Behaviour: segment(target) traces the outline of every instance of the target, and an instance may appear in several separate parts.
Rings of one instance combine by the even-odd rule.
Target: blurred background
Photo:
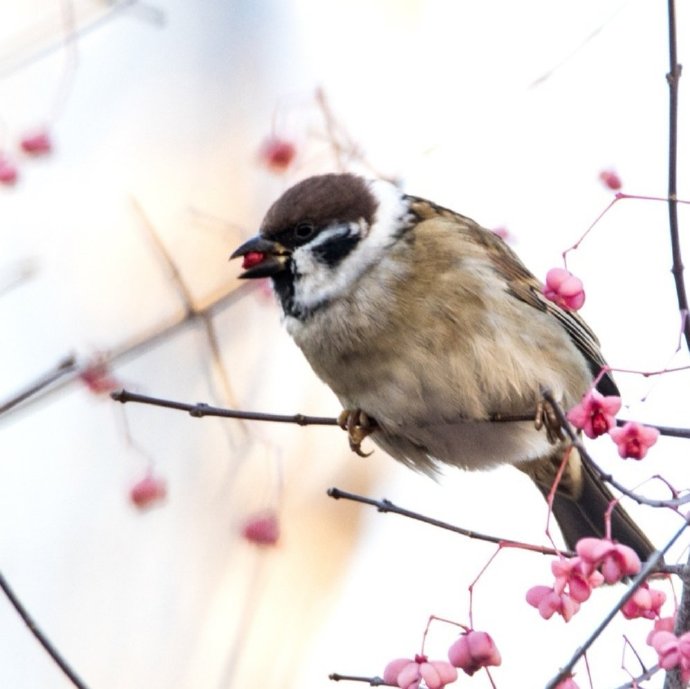
[[[490,535],[545,544],[546,506],[530,483],[510,467],[479,475],[450,471],[436,482],[399,467],[378,448],[370,458],[355,457],[339,429],[191,418],[182,412],[110,401],[107,391],[122,386],[148,395],[262,411],[336,416],[340,409],[280,327],[278,311],[266,286],[239,284],[228,254],[256,229],[268,205],[288,186],[311,173],[347,169],[396,179],[406,190],[457,210],[492,229],[501,229],[537,277],[554,267],[614,198],[599,173],[615,170],[627,194],[666,195],[668,103],[666,4],[646,1],[462,0],[197,0],[29,0],[0,6],[0,400],[7,400],[71,355],[78,368],[0,418],[0,567],[32,615],[91,689],[223,689],[252,686],[310,689],[329,686],[328,673],[376,676],[390,659],[417,654],[429,614],[468,624],[468,589],[494,552],[494,547],[327,496],[329,486],[391,501]],[[624,200],[606,213],[567,264],[585,283],[588,299],[582,313],[599,335],[608,361],[616,368],[647,371],[687,365],[672,281],[666,205],[655,201]],[[567,626],[560,618],[545,622],[523,600],[529,586],[551,583],[548,558],[510,548],[499,554],[474,587],[474,626],[492,634],[504,658],[493,674],[497,686],[543,686],[621,595],[623,589],[599,590]],[[5,599],[0,597],[0,687],[58,689],[71,686],[29,633]],[[619,373],[628,419],[688,427],[688,372],[650,377]],[[656,658],[644,642],[650,622],[620,620],[613,624],[588,657],[595,685],[619,686],[642,670],[621,636],[625,634],[649,666]],[[687,488],[687,445],[663,438],[643,462],[621,461],[608,437],[592,442],[593,455],[631,488],[660,473],[680,489]],[[625,503],[659,546],[679,527],[679,516]],[[679,198],[688,199],[687,91],[681,83]],[[437,622],[426,639],[428,655],[443,657],[458,629]],[[257,545],[245,529],[257,523],[281,530],[275,545]],[[155,489],[145,510],[133,502],[132,489],[148,478]],[[679,2],[680,62],[690,33],[688,7]],[[651,496],[668,496],[658,481],[639,488]],[[668,560],[685,559],[686,537]],[[681,225],[688,226],[688,207],[680,207]],[[481,672],[470,682],[490,686]],[[582,666],[575,679],[588,687]]]

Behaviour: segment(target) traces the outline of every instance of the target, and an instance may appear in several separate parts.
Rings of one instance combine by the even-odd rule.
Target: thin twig
[[[49,386],[60,378],[73,371],[76,370],[76,362],[74,356],[68,356],[60,362],[51,370],[30,384],[24,389],[14,395],[4,403],[0,403],[0,414],[6,412]]]
[[[572,556],[573,554],[566,551],[560,551],[550,548],[494,536],[456,526],[440,520],[400,507],[386,499],[378,500],[341,490],[334,487],[327,490],[328,496],[337,499],[344,499],[376,507],[379,512],[396,514],[440,528],[451,531],[472,539],[476,539],[496,544],[502,547],[513,547],[531,551],[546,555],[559,555]]]
[[[638,575],[633,579],[625,593],[618,602],[609,612],[582,645],[578,648],[570,659],[546,685],[546,689],[555,689],[562,679],[570,675],[575,665],[588,650],[617,614],[632,597],[637,589],[658,566],[662,561],[664,556],[689,525],[687,519],[683,524],[673,535],[663,548],[655,553],[646,561]]]
[[[0,572],[0,588],[32,634],[77,689],[88,689],[88,687],[68,664],[46,636],[38,627],[32,617],[16,595],[3,575]]]
[[[661,669],[659,665],[654,665],[636,677],[635,677],[628,682],[616,688],[617,689],[640,689],[640,682],[647,680],[654,676]]]
[[[291,423],[303,426],[310,425],[338,425],[338,420],[332,417],[324,417],[308,416],[300,414],[288,415],[282,415],[234,410],[212,406],[204,403],[189,404],[130,392],[124,389],[111,393],[111,399],[123,403],[132,402],[145,404],[188,412],[192,416],[198,418],[207,416],[284,423]]]
[[[345,675],[337,673],[332,673],[328,676],[331,681],[350,681],[363,682],[367,683],[371,686],[395,686],[387,683],[380,677],[376,676],[372,677],[349,675]]]
[[[130,197],[131,204],[140,221],[140,225],[153,245],[159,259],[165,267],[169,278],[177,292],[181,302],[187,314],[196,314],[197,310],[195,306],[193,297],[185,282],[182,277],[178,267],[162,241],[154,225],[146,213],[141,204],[135,197]]]

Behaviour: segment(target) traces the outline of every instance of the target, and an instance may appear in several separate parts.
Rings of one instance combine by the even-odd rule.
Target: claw
[[[342,429],[347,431],[350,449],[358,455],[364,457],[370,456],[372,452],[365,453],[361,449],[361,445],[364,439],[374,431],[377,427],[376,421],[368,416],[364,411],[358,409],[354,410],[343,410],[338,417],[338,424]]]
[[[555,444],[564,440],[564,436],[559,419],[552,405],[546,400],[542,398],[538,400],[536,410],[534,422],[536,430],[540,430],[544,428],[546,432],[547,438],[550,444]]]

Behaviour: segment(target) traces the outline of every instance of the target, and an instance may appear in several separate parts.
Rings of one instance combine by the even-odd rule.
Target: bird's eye
[[[308,221],[304,221],[296,225],[293,232],[296,239],[303,241],[310,239],[314,235],[315,231],[315,226],[312,222]]]

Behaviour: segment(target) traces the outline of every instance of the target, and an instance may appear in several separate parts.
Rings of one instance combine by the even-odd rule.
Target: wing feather
[[[462,231],[471,233],[474,239],[485,247],[496,272],[505,280],[508,293],[535,309],[547,313],[558,321],[587,362],[594,378],[606,367],[606,362],[601,353],[599,341],[589,326],[577,312],[564,309],[544,296],[542,283],[527,269],[519,258],[507,244],[496,234],[482,227],[469,218],[451,210],[417,197],[409,197],[411,202],[411,211],[421,220],[429,219],[440,216],[455,222]],[[598,391],[605,395],[618,395],[619,391],[611,375],[607,372],[600,380],[597,386]]]

